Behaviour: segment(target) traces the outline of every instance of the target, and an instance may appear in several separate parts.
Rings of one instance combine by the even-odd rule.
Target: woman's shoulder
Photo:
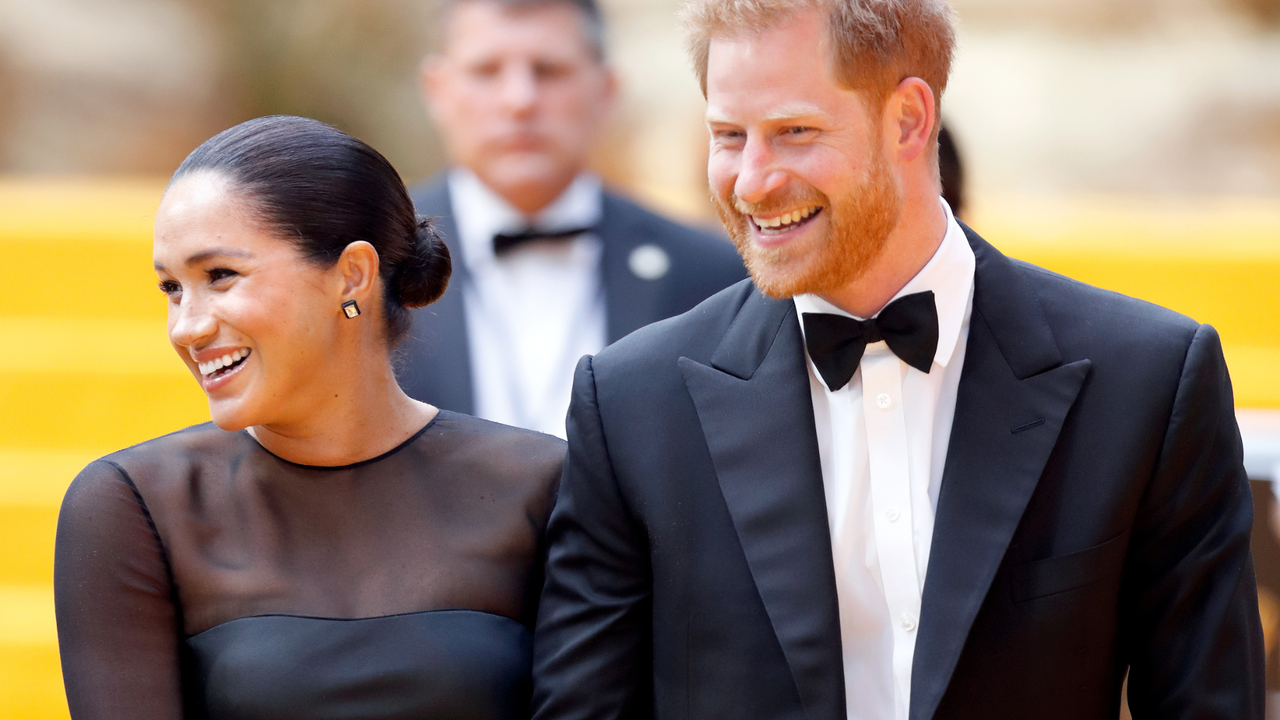
[[[522,461],[539,465],[548,463],[562,465],[567,446],[565,441],[547,434],[506,425],[455,412],[441,410],[432,426],[436,439],[447,439],[455,442],[458,451],[479,458],[487,457],[500,462]]]
[[[141,487],[149,487],[165,481],[185,477],[205,463],[215,458],[220,462],[231,461],[236,454],[249,450],[244,433],[224,431],[210,421],[155,438],[109,454],[90,463],[72,483],[71,490],[82,491],[123,484],[137,494]]]
[[[481,483],[542,499],[549,499],[556,492],[568,445],[563,440],[546,434],[505,425],[459,413],[442,410],[428,431],[419,441],[425,452],[440,463],[450,466],[473,483]]]

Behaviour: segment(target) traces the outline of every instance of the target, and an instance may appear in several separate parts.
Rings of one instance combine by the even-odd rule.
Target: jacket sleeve
[[[1263,719],[1265,694],[1263,646],[1250,544],[1253,508],[1228,374],[1217,333],[1208,325],[1200,327],[1190,343],[1156,470],[1138,511],[1126,566],[1126,642],[1130,653],[1129,703],[1134,720],[1196,718]]]
[[[180,625],[172,577],[150,515],[136,487],[118,465],[98,460],[80,473],[67,492],[59,515],[55,553],[55,605],[61,659],[70,713],[75,720],[178,719],[184,717],[179,663]]]
[[[591,357],[584,357],[577,367],[567,425],[569,448],[556,506],[548,523],[548,564],[535,633],[533,715],[538,720],[652,718],[651,572],[646,533],[629,508],[611,463],[598,405]]]

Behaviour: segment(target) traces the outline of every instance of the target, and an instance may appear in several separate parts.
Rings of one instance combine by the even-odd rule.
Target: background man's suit
[[[746,272],[731,243],[710,234],[691,229],[661,217],[611,193],[604,192],[602,221],[596,232],[602,242],[601,272],[605,296],[608,341],[612,342],[645,325],[683,312],[716,292],[746,277]],[[405,356],[398,380],[410,396],[456,412],[474,413],[471,367],[459,270],[462,264],[447,184],[440,177],[411,189],[411,196],[419,213],[434,218],[454,257],[455,276],[444,296],[432,305],[415,311],[412,331],[399,350]],[[630,267],[631,252],[645,244],[661,247],[671,263],[660,279],[641,279]]]
[[[1125,668],[1131,665],[1129,692],[1135,718],[1262,718],[1262,647],[1249,546],[1252,509],[1227,373],[1215,331],[1176,314],[1010,260],[967,230],[976,259],[973,313],[923,594],[911,687],[911,719],[1115,718]],[[697,718],[845,720],[846,715],[836,588],[806,359],[793,302],[767,299],[746,281],[717,295],[686,315],[647,328],[579,364],[569,422],[570,454],[549,531],[550,555],[535,644],[535,718]]]

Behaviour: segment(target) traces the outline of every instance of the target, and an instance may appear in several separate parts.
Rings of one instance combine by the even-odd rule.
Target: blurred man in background
[[[455,260],[453,282],[443,299],[417,313],[400,382],[411,396],[444,408],[563,436],[573,371],[577,359],[648,323],[680,313],[747,274],[730,243],[661,218],[603,189],[599,178],[587,170],[590,151],[611,115],[617,95],[617,79],[605,60],[603,18],[594,0],[445,0],[438,28],[442,39],[421,67],[421,84],[429,110],[453,164],[445,173],[411,190],[419,212],[437,219]]]

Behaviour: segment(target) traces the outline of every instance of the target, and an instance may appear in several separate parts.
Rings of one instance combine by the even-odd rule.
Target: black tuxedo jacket
[[[747,273],[732,245],[727,240],[677,224],[648,211],[616,195],[604,193],[603,214],[597,233],[602,242],[601,272],[605,296],[608,342],[614,341],[647,324],[682,313],[713,294],[745,278]],[[465,279],[465,268],[447,185],[442,176],[410,189],[418,213],[434,218],[454,259],[454,277],[441,300],[415,311],[411,332],[398,351],[398,380],[410,396],[456,412],[474,413],[474,402],[470,355],[461,286]],[[643,279],[632,272],[628,264],[633,249],[646,244],[655,245],[665,251],[671,263],[668,272],[656,280]]]
[[[1134,718],[1263,718],[1263,655],[1249,542],[1252,510],[1228,376],[1215,330],[1168,311],[1010,260],[969,231],[976,262],[974,307],[922,600],[911,687],[911,719],[1116,719],[1125,670]],[[792,302],[768,299],[746,281],[717,295],[683,316],[646,328],[579,364],[569,419],[569,454],[549,532],[550,554],[535,640],[535,718],[697,718],[842,720],[846,717],[840,631],[826,508],[802,336]]]

